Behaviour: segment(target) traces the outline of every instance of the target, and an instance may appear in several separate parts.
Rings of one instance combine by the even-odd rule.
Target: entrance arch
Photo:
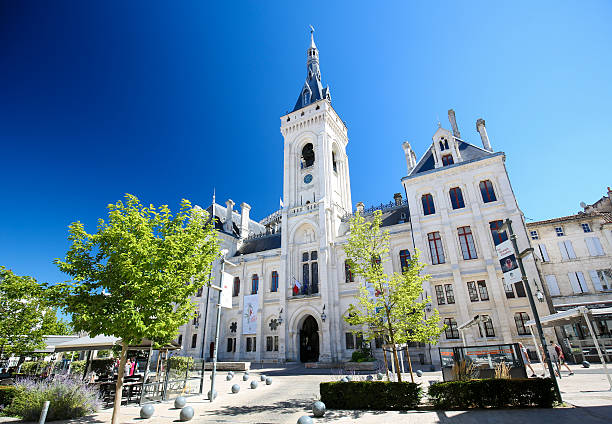
[[[319,358],[319,330],[318,323],[312,315],[308,315],[303,322],[300,332],[299,341],[300,339],[300,362],[317,362]]]

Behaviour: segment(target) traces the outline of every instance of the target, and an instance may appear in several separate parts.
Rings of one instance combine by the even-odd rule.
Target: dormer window
[[[441,138],[440,142],[439,143],[440,147],[440,151],[448,150],[449,149],[449,145],[447,140],[445,138]]]
[[[454,164],[454,162],[452,154],[447,154],[442,156],[442,160],[443,166],[447,166],[453,164]]]

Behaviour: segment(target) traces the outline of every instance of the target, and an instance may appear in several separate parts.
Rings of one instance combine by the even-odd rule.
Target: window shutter
[[[582,272],[578,271],[576,274],[578,281],[580,284],[582,291],[586,293],[587,292],[589,291],[587,287],[586,282],[584,276]]]
[[[562,257],[562,260],[568,260],[569,258],[565,243],[563,241],[559,241],[561,242],[558,242],[559,249]]]
[[[580,287],[580,285],[577,278],[576,273],[573,273],[571,272],[567,274],[570,281],[570,283],[575,294],[576,293],[582,293],[582,291]]]
[[[560,291],[558,285],[555,275],[546,275],[545,278],[548,286],[549,292],[551,296],[556,296],[560,295]]]
[[[545,262],[549,262],[550,260],[550,259],[547,252],[546,246],[542,244],[538,244],[542,259]]]
[[[603,256],[604,254],[603,248],[600,241],[598,237],[592,237],[592,241],[595,248],[596,254],[598,256]]]
[[[592,270],[590,271],[589,272],[590,276],[596,291],[603,291],[603,288],[600,280],[598,274],[597,276],[597,271],[593,270]]]
[[[567,251],[570,260],[571,259],[576,259],[576,255],[572,244],[570,240],[563,242],[565,243],[565,247]]]
[[[597,251],[594,245],[592,237],[586,237],[585,240],[589,253],[592,256],[597,256]]]

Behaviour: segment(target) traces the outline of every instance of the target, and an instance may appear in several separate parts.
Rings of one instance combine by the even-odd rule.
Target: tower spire
[[[307,77],[293,111],[300,109],[310,104],[322,99],[327,99],[331,101],[330,91],[328,87],[323,87],[321,80],[321,74],[319,66],[319,52],[314,40],[314,27],[310,25],[311,42],[307,50]]]

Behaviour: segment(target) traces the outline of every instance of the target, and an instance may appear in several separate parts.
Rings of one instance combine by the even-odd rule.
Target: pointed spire
[[[327,98],[328,100],[332,100],[329,94],[329,89],[324,89],[321,82],[321,74],[319,66],[319,52],[314,41],[314,27],[310,25],[311,42],[307,50],[307,74],[305,83],[300,93],[293,111],[300,109],[319,100]]]

